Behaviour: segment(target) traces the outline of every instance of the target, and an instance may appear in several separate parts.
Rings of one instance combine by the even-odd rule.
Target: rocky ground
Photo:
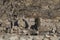
[[[60,40],[60,0],[0,0],[0,40]]]

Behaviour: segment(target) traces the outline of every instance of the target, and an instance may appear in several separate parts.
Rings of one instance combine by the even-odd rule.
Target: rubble
[[[0,40],[60,40],[60,0],[0,0]]]

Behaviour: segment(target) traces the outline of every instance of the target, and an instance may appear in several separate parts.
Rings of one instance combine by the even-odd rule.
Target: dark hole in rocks
[[[29,35],[39,35],[36,33],[32,33]]]
[[[13,16],[17,18],[17,15],[13,15]]]
[[[17,16],[17,14],[12,14],[13,20],[16,20]],[[15,10],[12,12],[15,13]]]
[[[55,30],[55,33],[57,33],[57,30]]]
[[[29,26],[26,20],[23,19],[23,21],[24,21],[26,26],[24,27],[26,28],[30,27]]]
[[[8,28],[6,28],[5,32],[8,33]]]
[[[19,25],[18,24],[18,20],[17,20],[13,23],[15,24],[13,25],[18,27]]]
[[[27,33],[26,35],[28,35]]]
[[[32,24],[31,29],[35,30],[33,29],[38,30],[39,23],[39,19],[37,17],[35,20],[35,25],[33,25]]]
[[[0,23],[0,28],[2,25],[2,23]]]
[[[12,21],[11,20],[11,29],[13,25]]]
[[[33,29],[38,30],[37,27],[37,25],[33,25],[32,24],[31,29],[35,30]]]

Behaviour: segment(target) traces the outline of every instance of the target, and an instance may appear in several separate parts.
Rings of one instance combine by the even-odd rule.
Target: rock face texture
[[[60,40],[60,0],[0,0],[0,40]]]

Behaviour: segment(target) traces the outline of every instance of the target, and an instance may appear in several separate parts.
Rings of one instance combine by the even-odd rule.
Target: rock
[[[18,24],[20,28],[24,28],[25,27],[25,23],[21,17],[18,21]]]
[[[60,36],[60,0],[0,0],[0,40],[51,40],[49,39],[53,40],[57,40],[59,38],[56,36]],[[4,36],[1,36],[2,35]]]
[[[57,36],[55,35],[49,38],[52,40],[58,40]]]

